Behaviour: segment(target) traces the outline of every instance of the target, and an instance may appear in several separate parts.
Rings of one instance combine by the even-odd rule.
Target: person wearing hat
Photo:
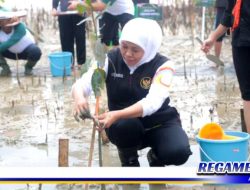
[[[141,18],[136,18],[129,21],[124,27],[121,34],[119,48],[112,49],[107,55],[105,65],[103,69],[106,74],[106,86],[109,111],[97,117],[100,123],[100,130],[105,129],[110,140],[117,147],[121,165],[126,167],[135,166],[140,166],[137,151],[146,147],[150,147],[147,157],[150,166],[180,165],[185,163],[192,153],[190,147],[188,138],[182,126],[179,114],[176,109],[170,105],[169,89],[173,75],[173,62],[166,57],[158,53],[162,40],[162,32],[158,23],[153,20]],[[93,71],[91,69],[72,85],[72,94],[74,101],[74,116],[81,118],[81,112],[89,108],[87,98],[91,93],[92,89],[91,82],[91,78]]]
[[[25,75],[30,75],[32,74],[32,70],[33,68],[39,60],[41,56],[41,51],[39,47],[35,44],[35,41],[33,37],[30,33],[26,28],[24,23],[20,22],[18,18],[16,17],[12,18],[0,19],[0,67],[2,67],[2,70],[0,74],[2,76],[7,76],[11,74],[11,71],[9,66],[5,58],[11,59],[13,60],[20,59],[27,60],[27,61],[25,65]]]

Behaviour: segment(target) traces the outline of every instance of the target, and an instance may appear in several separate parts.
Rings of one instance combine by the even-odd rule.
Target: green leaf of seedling
[[[100,97],[101,95],[101,89],[105,88],[104,87],[106,76],[106,74],[104,70],[100,68],[96,68],[98,69],[95,69],[91,79],[91,83],[93,91],[94,91],[95,97]]]
[[[76,8],[76,9],[78,12],[78,13],[82,14],[86,11],[86,7],[84,5],[80,4],[78,4]]]

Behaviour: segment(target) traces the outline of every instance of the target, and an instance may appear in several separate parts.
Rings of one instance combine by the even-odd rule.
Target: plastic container
[[[201,161],[212,161],[210,162],[216,161],[214,162],[223,161],[221,162],[247,161],[248,159],[249,152],[248,151],[248,146],[249,134],[244,132],[225,131],[226,136],[227,135],[232,135],[240,138],[229,140],[215,140],[200,138],[197,134],[196,138],[197,142],[198,142],[200,147],[200,151]]]
[[[50,68],[52,76],[56,77],[61,76],[70,76],[71,74],[72,55],[72,53],[70,52],[55,52],[48,55],[50,62]]]

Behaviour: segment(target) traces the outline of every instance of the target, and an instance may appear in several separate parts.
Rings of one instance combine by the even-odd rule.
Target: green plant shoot
[[[103,89],[105,84],[106,74],[104,70],[99,68],[96,68],[94,71],[94,72],[91,79],[91,83],[94,94],[96,98],[101,96],[101,89]]]

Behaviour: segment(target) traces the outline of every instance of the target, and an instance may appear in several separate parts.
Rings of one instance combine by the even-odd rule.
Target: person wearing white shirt
[[[94,0],[91,5],[94,11],[104,11],[104,12],[100,20],[100,24],[101,42],[105,44],[107,46],[117,46],[119,43],[119,30],[122,29],[125,24],[130,20],[134,18],[134,5],[132,0]],[[86,7],[87,5],[83,0],[82,2],[78,1],[72,1],[69,3],[71,3],[68,8],[70,10],[75,10],[78,4],[83,3]]]
[[[124,27],[121,35],[119,48],[111,50],[107,55],[106,61],[103,69],[106,73],[106,85],[109,111],[98,116],[99,122],[104,127],[111,142],[117,146],[120,159],[122,166],[139,166],[137,150],[148,147],[151,148],[147,155],[150,166],[180,165],[186,162],[191,154],[188,138],[182,127],[180,118],[176,109],[170,106],[169,90],[174,72],[173,66],[173,62],[166,57],[158,53],[162,39],[162,32],[160,27],[156,21],[142,18],[136,18],[129,21]],[[75,82],[72,88],[72,94],[75,104],[75,116],[81,117],[81,111],[88,108],[88,103],[87,98],[90,94],[92,90],[91,83],[91,77],[94,71],[90,69],[82,78]]]
[[[27,60],[27,63],[25,65],[25,72],[24,70],[25,75],[32,75],[32,72],[33,68],[40,59],[41,55],[42,54],[40,49],[35,43],[35,41],[33,37],[26,27],[24,23],[18,21],[20,20],[17,19],[12,22],[12,19],[7,19],[5,20],[1,20],[0,25],[0,65],[2,68],[2,70],[0,74],[2,76],[7,76],[11,74],[11,71],[7,62],[5,59],[6,58],[14,60],[19,59]]]

